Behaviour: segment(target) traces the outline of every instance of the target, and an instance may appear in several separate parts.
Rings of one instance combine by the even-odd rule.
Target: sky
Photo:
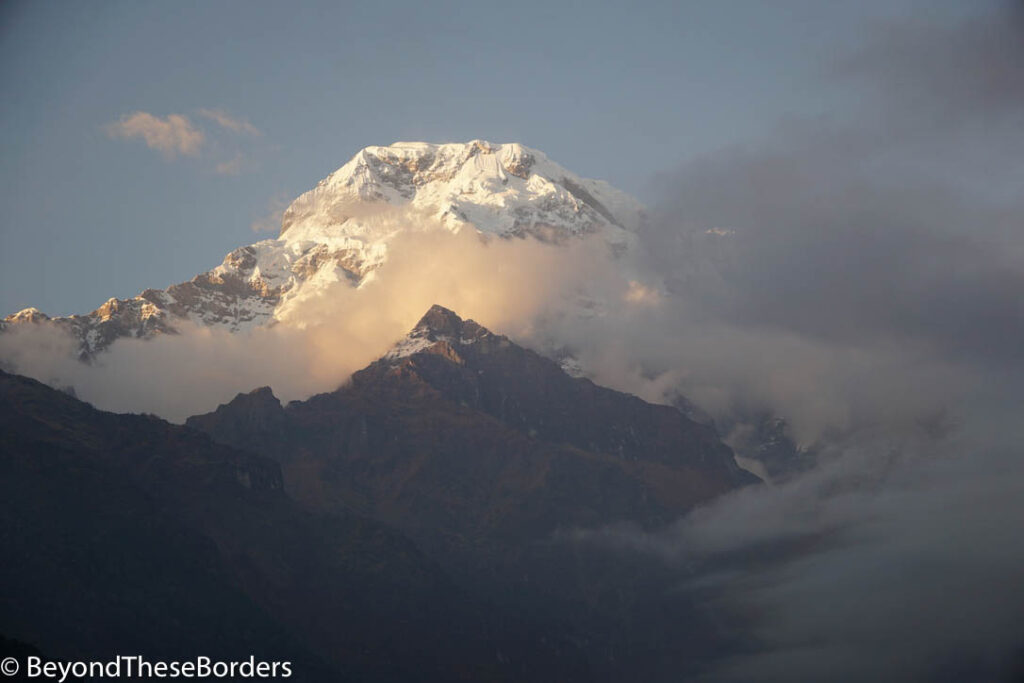
[[[366,146],[403,140],[523,142],[585,177],[600,178],[652,202],[651,179],[705,154],[763,136],[782,120],[822,117],[839,120],[857,115],[858,95],[824,77],[822,67],[886,22],[899,17],[958,17],[968,4],[949,0],[866,0],[856,3],[785,0],[773,2],[735,1],[646,3],[267,3],[5,2],[0,8],[0,275],[0,309],[5,315],[32,305],[53,316],[88,312],[107,300],[189,279],[217,264],[228,250],[274,234],[273,214]]]

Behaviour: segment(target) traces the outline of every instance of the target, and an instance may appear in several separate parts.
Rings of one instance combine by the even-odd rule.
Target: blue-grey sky
[[[524,142],[584,176],[602,178],[645,199],[651,176],[710,152],[757,138],[785,119],[856,117],[856,97],[824,77],[823,65],[868,40],[878,25],[895,18],[956,16],[972,4],[949,0],[863,0],[856,2],[730,0],[726,2],[603,3],[591,2],[270,3],[252,2],[5,2],[0,14],[0,315],[33,305],[52,315],[88,312],[112,296],[123,297],[184,280],[217,264],[228,250],[271,235],[253,233],[252,225],[338,167],[363,146],[403,140],[456,141],[478,138]],[[185,117],[190,141],[180,145],[141,138],[141,128],[111,128],[134,112]]]

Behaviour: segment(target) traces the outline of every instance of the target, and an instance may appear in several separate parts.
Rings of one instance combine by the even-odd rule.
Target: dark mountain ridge
[[[415,532],[440,530],[461,534],[500,534],[534,538],[562,527],[591,526],[628,520],[649,525],[666,522],[700,503],[757,479],[736,465],[731,450],[720,442],[712,427],[693,422],[672,406],[655,405],[565,374],[557,364],[437,305],[389,354],[357,373],[339,390],[282,406],[267,388],[243,394],[209,414],[190,418],[186,423],[225,443],[259,452],[281,462],[291,493],[313,509],[353,509]]]
[[[101,659],[128,651],[153,657],[188,658],[200,653],[226,659],[291,660],[299,680],[453,680],[616,681],[628,676],[667,681],[696,671],[724,637],[688,596],[673,589],[678,577],[664,568],[573,541],[572,530],[625,522],[657,528],[707,500],[753,481],[709,428],[666,406],[657,406],[567,375],[554,363],[440,307],[433,307],[397,347],[335,391],[282,407],[269,388],[258,389],[180,427],[151,416],[108,414],[33,380],[0,372],[0,540],[8,557],[1,569],[0,633],[55,657]]]
[[[692,421],[675,408],[653,404],[567,375],[557,364],[439,306],[433,306],[404,340],[337,390],[282,406],[266,387],[240,396],[211,413],[191,418],[186,423],[220,441],[266,455],[281,463],[288,492],[309,509],[320,512],[353,511],[400,529],[465,586],[496,604],[496,610],[562,624],[563,640],[575,641],[597,668],[621,674],[653,650],[672,661],[671,667],[647,662],[649,676],[694,665],[682,661],[710,647],[715,636],[701,617],[670,594],[669,577],[655,569],[567,541],[573,530],[626,522],[656,528],[710,499],[758,479],[736,465],[731,450],[720,442],[712,427]]]
[[[148,416],[108,414],[31,379],[0,372],[0,501],[0,539],[6,558],[0,565],[0,632],[58,658],[107,659],[118,654],[143,654],[150,658],[189,659],[201,654],[217,658],[291,661],[298,680],[513,680],[522,677],[515,665],[494,660],[493,643],[511,639],[490,627],[486,613],[401,534],[377,522],[351,514],[318,515],[301,508],[284,493],[280,468],[273,460],[215,443],[201,433]],[[566,673],[549,661],[536,670]]]

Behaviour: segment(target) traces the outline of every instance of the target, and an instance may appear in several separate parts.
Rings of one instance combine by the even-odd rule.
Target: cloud
[[[862,48],[834,63],[827,73],[828,77],[857,80],[895,109],[909,110],[937,121],[960,122],[977,114],[989,117],[1008,115],[1019,121],[1024,94],[1019,86],[1024,62],[1024,5],[1017,0],[1004,1],[997,11],[983,12],[958,21],[942,21],[923,13],[878,26]]]
[[[148,340],[120,339],[90,365],[75,361],[72,341],[61,331],[48,326],[18,325],[0,335],[0,358],[11,369],[57,386],[73,386],[78,396],[106,410],[151,412],[179,421],[231,399],[235,394],[268,384],[286,401],[337,388],[354,372],[382,355],[409,331],[434,302],[445,305],[494,329],[524,336],[536,315],[575,293],[580,281],[600,262],[594,255],[608,252],[603,244],[581,243],[567,249],[528,240],[485,240],[469,229],[454,235],[429,217],[415,216],[417,225],[392,243],[386,263],[358,289],[343,281],[311,294],[293,296],[281,310],[279,325],[236,334],[175,321],[179,333]],[[411,218],[407,212],[385,212],[378,220],[403,224]],[[630,285],[624,279],[619,285],[624,294]]]
[[[236,175],[240,173],[245,166],[245,158],[240,154],[239,154],[227,161],[219,163],[215,166],[215,170],[218,174],[225,175]]]
[[[261,136],[262,132],[245,119],[233,117],[221,109],[214,109],[204,108],[199,110],[199,114],[208,119],[213,121],[223,128],[233,132],[254,136]]]
[[[141,138],[149,148],[159,151],[168,159],[174,159],[177,155],[196,156],[206,140],[204,133],[193,125],[187,117],[177,114],[170,114],[164,119],[146,112],[138,111],[121,117],[119,121],[110,124],[105,128],[110,136],[127,140]]]
[[[950,440],[934,440],[922,432],[896,447],[887,439],[845,445],[840,456],[809,474],[780,486],[745,489],[715,501],[662,532],[649,533],[626,527],[576,533],[575,540],[660,561],[677,568],[679,580],[672,591],[689,595],[715,612],[715,621],[726,632],[743,634],[745,645],[740,651],[725,649],[712,656],[701,680],[769,682],[800,680],[860,681],[867,680],[945,681],[972,680],[1014,680],[1024,642],[1017,625],[1024,601],[1018,578],[1024,550],[1016,541],[1024,508],[1015,486],[1024,472],[1018,445],[1022,435],[1019,428],[997,434],[971,430]],[[1004,409],[994,425],[1013,425],[1012,411]]]
[[[268,202],[265,214],[252,221],[250,228],[253,232],[260,233],[271,233],[278,234],[281,230],[284,212],[291,202],[282,194],[273,198]]]
[[[1024,603],[1019,577],[1024,502],[1015,485],[1024,478],[1020,396],[1024,381],[1024,237],[1024,204],[1019,196],[1024,99],[1014,77],[1024,73],[1024,41],[1019,9],[1006,9],[949,24],[907,19],[882,28],[857,52],[837,61],[828,76],[863,97],[856,118],[783,123],[770,138],[714,153],[660,178],[663,201],[645,235],[650,269],[667,274],[667,320],[656,332],[608,329],[620,340],[603,348],[603,370],[641,387],[682,386],[719,416],[758,409],[793,419],[798,435],[818,446],[818,467],[783,484],[746,489],[721,499],[657,533],[626,527],[579,531],[574,538],[675,567],[678,581],[672,588],[712,611],[730,644],[710,656],[701,681],[1019,680],[1024,670],[1024,639],[1018,626]],[[674,329],[669,343],[656,339]]]
[[[123,116],[117,121],[105,127],[111,137],[129,140],[140,138],[152,149],[159,151],[169,160],[180,156],[197,156],[202,150],[212,146],[211,157],[223,159],[214,164],[213,170],[219,175],[237,175],[249,166],[248,157],[233,144],[228,144],[217,136],[209,136],[185,115],[171,114],[164,118],[146,112],[138,111]],[[252,137],[258,137],[263,134],[246,120],[230,116],[224,110],[203,108],[198,111],[201,116],[214,122],[222,129]]]
[[[675,286],[718,316],[729,320],[783,327],[812,338],[855,342],[925,340],[952,354],[969,353],[979,357],[1014,356],[1024,343],[1017,292],[1024,284],[1024,259],[1012,231],[1024,214],[1024,205],[1018,197],[987,197],[972,184],[992,186],[965,173],[957,182],[911,173],[912,158],[889,161],[900,149],[899,141],[880,136],[876,142],[866,133],[810,124],[798,135],[781,131],[776,141],[759,149],[730,152],[681,170],[669,182],[673,188],[657,233],[648,237],[663,244],[656,255],[666,269],[675,258]],[[707,234],[704,226],[723,220],[733,226],[734,235]]]
[[[1024,304],[1018,294],[1024,287],[1024,203],[1019,194],[1021,143],[1018,128],[1004,124],[1024,115],[1024,97],[982,96],[1006,68],[1024,73],[1024,34],[1018,15],[1005,12],[972,17],[955,25],[901,21],[880,31],[854,55],[840,57],[827,72],[840,84],[862,96],[863,110],[856,118],[784,122],[769,136],[706,156],[659,177],[661,200],[643,237],[652,271],[665,273],[676,320],[690,321],[681,331],[721,329],[723,348],[704,343],[708,359],[723,358],[714,379],[690,391],[720,392],[723,406],[757,397],[779,415],[800,415],[808,430],[819,432],[876,422],[887,414],[908,416],[964,401],[990,380],[1000,387],[1018,377],[1024,358]],[[685,372],[709,375],[694,356]],[[930,115],[935,108],[957,107],[957,116]],[[929,96],[907,94],[907,89],[921,86]],[[892,85],[895,70],[906,89]],[[969,102],[954,102],[972,92]]]

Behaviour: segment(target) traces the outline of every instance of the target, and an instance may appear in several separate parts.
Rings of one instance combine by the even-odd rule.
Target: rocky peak
[[[9,315],[4,318],[4,322],[11,323],[29,323],[44,322],[50,320],[50,317],[36,308],[30,307]]]
[[[427,335],[439,335],[451,337],[459,336],[464,322],[456,313],[442,306],[434,304],[420,320],[413,330],[413,334],[418,332]]]
[[[269,386],[264,386],[255,389],[247,393],[239,393],[234,400],[239,402],[243,402],[251,406],[269,407],[275,409],[280,408],[281,404]]]
[[[262,419],[276,415],[283,410],[282,405],[269,386],[264,386],[245,393],[240,393],[227,405],[237,412],[242,412],[254,419]]]
[[[442,306],[434,304],[426,313],[407,336],[398,342],[383,359],[390,361],[400,359],[441,346],[444,355],[457,356],[456,347],[498,337],[482,326],[472,320],[464,320],[454,312]]]
[[[557,363],[450,311],[436,304],[426,313],[414,329],[381,360],[354,374],[352,384],[359,391],[377,386],[400,395],[422,392],[486,413],[523,433],[554,442],[571,444],[584,450],[596,451],[628,461],[650,460],[670,465],[686,463],[735,482],[749,481],[747,472],[740,471],[729,448],[722,444],[712,426],[695,422],[673,406],[649,404],[639,398],[599,386],[588,380],[569,376]]]
[[[472,320],[464,320],[451,310],[439,305],[434,304],[416,325],[410,336],[425,336],[433,338],[445,338],[459,340],[474,340],[491,334],[488,330]]]
[[[220,405],[215,412],[208,415],[191,417],[186,422],[186,426],[206,432],[210,424],[217,424],[237,442],[245,442],[247,447],[251,448],[257,444],[248,441],[254,434],[267,433],[275,433],[280,430],[284,419],[284,409],[268,385],[246,393],[240,393],[228,403]]]
[[[735,464],[732,452],[708,426],[695,423],[673,407],[655,404],[566,375],[557,364],[440,306],[432,306],[406,339],[405,358],[373,362],[336,391],[290,403],[283,411],[284,426],[240,428],[247,417],[235,402],[187,422],[221,441],[275,457],[299,478],[329,471],[324,480],[306,481],[293,490],[307,490],[318,501],[344,501],[366,506],[375,495],[382,506],[416,500],[407,519],[413,530],[429,515],[464,539],[476,521],[507,518],[512,527],[547,533],[560,524],[570,525],[587,514],[596,524],[629,518],[653,521],[677,513],[724,492],[757,480]],[[452,490],[470,491],[457,508],[450,507]],[[527,520],[541,503],[551,506],[541,518]],[[309,467],[317,460],[330,465]]]

